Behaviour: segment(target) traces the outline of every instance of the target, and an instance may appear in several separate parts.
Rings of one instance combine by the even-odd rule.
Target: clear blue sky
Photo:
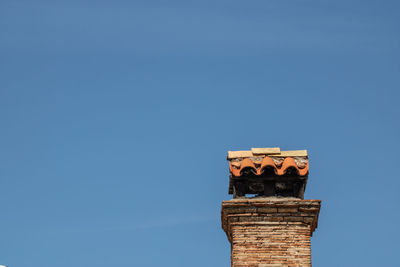
[[[129,267],[180,267],[229,266],[230,246],[220,225],[220,201],[229,199],[226,151],[279,145],[282,149],[308,149],[310,157],[310,176],[305,198],[323,200],[318,228],[312,239],[313,266],[335,267],[340,266],[398,266],[400,205],[399,150],[400,22],[398,1],[301,0],[207,1],[87,1],[83,0],[43,1],[2,0],[0,4],[0,195],[0,263],[12,267],[97,267],[106,266]]]

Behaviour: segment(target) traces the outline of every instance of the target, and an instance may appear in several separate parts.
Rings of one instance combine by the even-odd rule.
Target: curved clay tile
[[[307,174],[308,170],[308,161],[306,167],[302,169],[298,168],[298,167],[295,161],[292,157],[288,157],[283,161],[282,166],[279,170],[278,168],[278,175],[284,175],[289,168],[295,168],[297,172],[298,175],[303,176]]]
[[[257,173],[257,168],[256,168],[254,163],[251,159],[247,158],[245,158],[241,163],[240,170],[240,174],[241,174],[243,169],[248,168],[252,169],[254,173],[258,174]]]
[[[286,172],[288,168],[295,168],[298,172],[298,168],[293,158],[289,157],[287,158],[285,158],[280,169],[278,169],[278,175],[284,175]]]
[[[240,169],[237,169],[233,168],[231,161],[229,164],[230,170],[231,173],[235,176],[240,176]]]
[[[302,168],[304,169],[299,169],[299,175],[304,176],[305,174],[306,176],[309,170],[309,163],[307,160],[306,167]]]
[[[279,167],[277,165],[271,157],[266,156],[262,161],[259,169],[257,169],[254,163],[250,158],[244,158],[240,164],[240,168],[234,168],[230,161],[230,172],[235,176],[241,176],[244,169],[248,168],[252,170],[256,175],[260,175],[264,172],[266,168],[272,168],[276,175],[282,175],[286,174],[289,168],[294,168],[297,174],[301,176],[307,175],[309,169],[309,165],[308,160],[304,168],[299,168],[295,162],[294,158],[290,157],[285,158]]]
[[[254,173],[257,173],[257,170],[254,163],[249,158],[245,158],[241,163],[240,167],[241,168],[237,169],[233,167],[231,161],[230,164],[230,169],[231,173],[235,176],[240,176],[243,169],[248,168],[252,169]]]
[[[277,174],[277,168],[275,163],[272,158],[271,158],[267,156],[262,160],[261,166],[257,174],[259,175],[263,173],[266,168],[271,167],[274,169],[275,174]]]

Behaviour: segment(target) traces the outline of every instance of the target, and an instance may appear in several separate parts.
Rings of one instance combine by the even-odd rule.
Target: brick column
[[[317,226],[321,200],[303,200],[296,198],[241,198],[222,202],[222,226],[231,244],[231,267],[237,267],[300,266],[311,266],[311,250],[310,237]]]

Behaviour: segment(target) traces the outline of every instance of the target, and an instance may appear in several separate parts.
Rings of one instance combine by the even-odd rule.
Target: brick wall
[[[311,249],[310,238],[317,225],[320,204],[320,200],[280,199],[259,199],[235,199],[223,202],[222,211],[222,225],[232,245],[231,258],[231,266],[236,267],[248,267],[252,266],[256,267],[279,266],[311,266]]]

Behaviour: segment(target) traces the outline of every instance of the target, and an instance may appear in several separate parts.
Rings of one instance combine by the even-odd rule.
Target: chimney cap
[[[276,192],[282,183],[286,183],[286,188],[296,187],[293,194],[284,193],[301,198],[307,181],[309,165],[307,150],[299,150],[281,151],[279,147],[272,148],[251,148],[251,150],[241,151],[228,151],[227,159],[229,162],[230,175],[229,188],[229,193],[236,197],[235,190],[243,191],[238,195],[259,193],[268,187],[274,187],[272,191]],[[275,184],[271,185],[272,180]],[[300,186],[302,189],[296,189]],[[267,193],[271,195],[276,193]]]

